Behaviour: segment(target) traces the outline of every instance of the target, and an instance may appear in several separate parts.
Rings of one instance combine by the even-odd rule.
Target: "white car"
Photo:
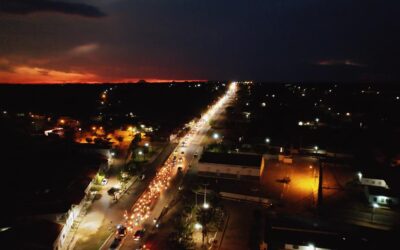
[[[106,185],[108,183],[108,179],[107,178],[103,178],[102,182],[101,180],[101,185]]]

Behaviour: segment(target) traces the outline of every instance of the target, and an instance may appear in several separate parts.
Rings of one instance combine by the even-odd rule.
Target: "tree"
[[[141,135],[141,133],[136,133],[133,140],[132,141],[132,142],[136,147],[138,143],[142,140]]]
[[[174,232],[170,234],[168,242],[168,248],[172,250],[190,250],[194,249],[194,244],[192,236],[193,232],[192,227],[185,221],[184,216],[177,216],[174,220]]]
[[[214,214],[214,210],[215,209],[211,208],[206,209],[202,208],[197,211],[197,220],[202,226],[202,242],[204,245],[204,239],[209,236],[208,235],[209,229],[209,225],[213,218]]]

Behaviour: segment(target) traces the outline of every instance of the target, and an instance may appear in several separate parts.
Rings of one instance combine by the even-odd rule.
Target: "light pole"
[[[143,160],[144,159],[143,155],[143,151],[141,150],[139,150],[138,153],[139,157],[143,158],[141,159]]]
[[[207,189],[206,188],[207,184],[204,184],[205,189],[204,190],[204,200],[203,207],[204,209],[208,209],[209,208],[209,204],[207,203],[206,198]]]
[[[372,206],[371,221],[372,224],[373,222],[374,215],[375,209],[375,208],[379,208],[379,205],[377,203],[373,203]]]

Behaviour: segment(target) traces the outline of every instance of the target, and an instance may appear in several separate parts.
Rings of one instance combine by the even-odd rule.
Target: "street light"
[[[218,138],[219,140],[219,134],[218,133],[214,133],[213,136],[213,138],[217,140]]]
[[[357,175],[360,182],[362,178],[362,173],[360,172],[357,173]]]
[[[145,147],[149,147],[149,143],[145,143],[144,145]]]
[[[270,142],[270,138],[266,138],[265,141],[268,145]]]
[[[379,205],[377,203],[373,203],[372,206],[371,221],[371,223],[373,223],[374,213],[376,208],[379,208]]]
[[[208,209],[210,205],[207,203],[206,199],[207,189],[206,188],[207,184],[204,184],[205,189],[204,190],[204,200],[203,207],[204,209]]]
[[[317,150],[318,152],[319,147],[318,146],[314,146],[315,153]]]
[[[140,155],[143,155],[143,151],[139,150],[141,151],[138,151],[139,156]]]
[[[196,230],[198,230],[202,229],[202,225],[200,223],[196,222],[194,226]]]

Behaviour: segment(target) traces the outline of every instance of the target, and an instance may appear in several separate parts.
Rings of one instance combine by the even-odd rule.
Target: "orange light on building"
[[[65,124],[65,120],[63,119],[61,119],[60,122],[61,124]]]
[[[93,126],[92,129],[94,132],[96,130],[96,126]]]

